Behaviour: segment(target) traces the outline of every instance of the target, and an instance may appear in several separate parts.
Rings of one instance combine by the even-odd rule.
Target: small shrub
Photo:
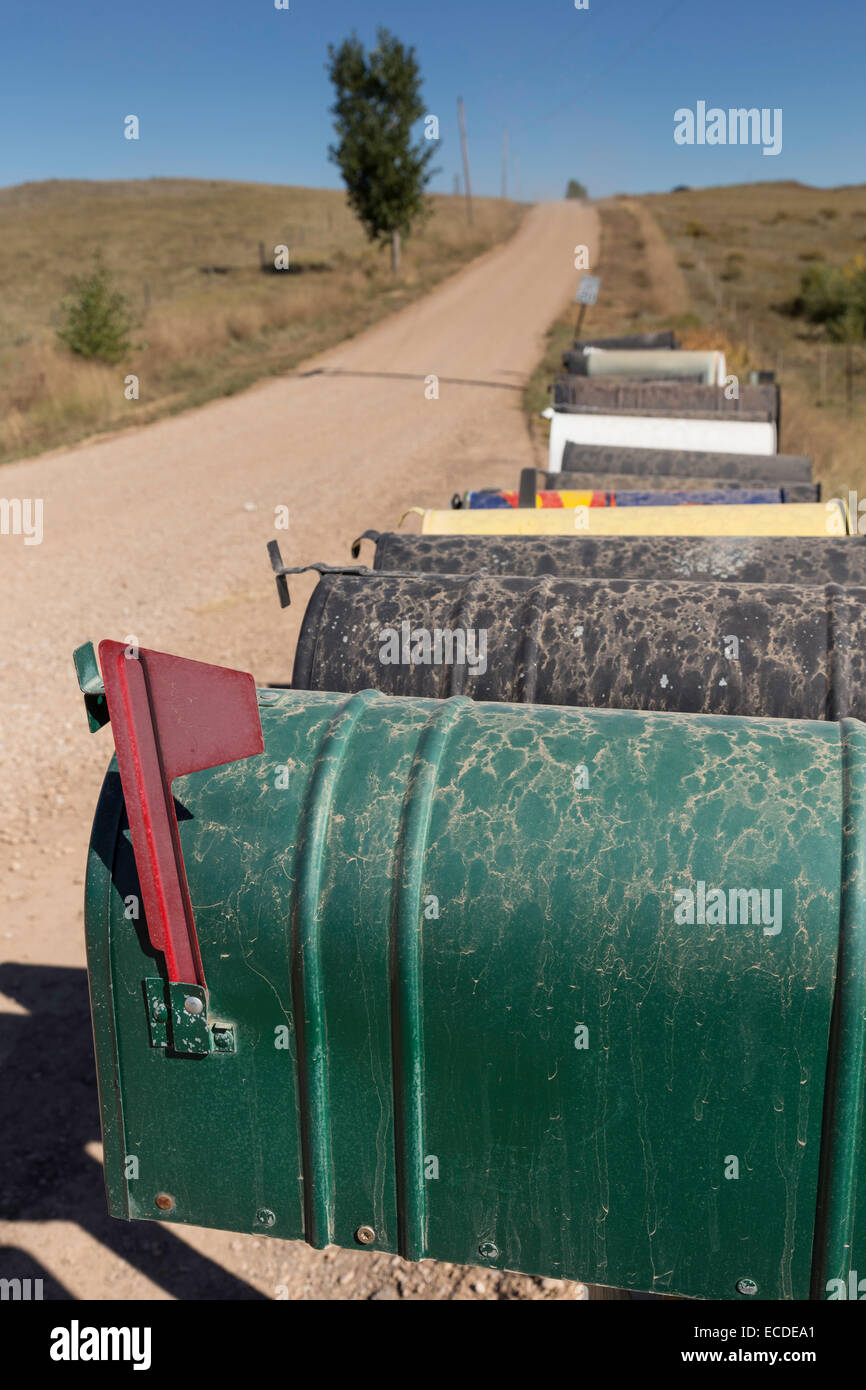
[[[827,260],[824,251],[816,249],[799,252],[798,259],[804,262],[821,262]]]
[[[866,336],[866,263],[861,255],[846,266],[812,265],[803,273],[799,295],[792,308],[812,323],[823,324],[832,338],[838,341],[856,341]]]
[[[832,220],[838,217],[838,210],[831,207],[823,207],[819,210],[821,216],[827,220]]]
[[[711,233],[707,227],[698,220],[692,219],[686,223],[683,229],[683,234],[695,238],[710,237]]]
[[[56,336],[74,353],[85,358],[116,364],[130,349],[130,333],[134,324],[127,299],[115,286],[111,274],[100,256],[96,256],[90,274],[72,279],[71,297],[62,303],[60,311],[62,320]]]

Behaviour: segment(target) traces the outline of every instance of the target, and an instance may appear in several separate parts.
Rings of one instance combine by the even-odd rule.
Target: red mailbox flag
[[[175,777],[261,753],[263,740],[255,684],[250,674],[106,640],[99,644],[99,656],[149,935],[154,946],[165,954],[169,980],[206,986],[181,849],[171,787]]]

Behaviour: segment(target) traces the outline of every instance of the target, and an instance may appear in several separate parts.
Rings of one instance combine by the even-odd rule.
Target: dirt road
[[[513,241],[469,266],[426,298],[293,374],[170,420],[2,468],[0,487],[5,498],[43,499],[43,543],[26,546],[23,536],[0,535],[0,838],[3,862],[0,884],[0,1121],[9,1155],[1,1162],[2,1276],[44,1277],[46,1297],[572,1298],[573,1287],[438,1265],[413,1266],[360,1252],[314,1252],[293,1244],[205,1231],[111,1222],[104,1214],[83,953],[82,884],[90,822],[111,745],[109,730],[90,738],[72,670],[71,651],[84,640],[134,635],[141,644],[250,670],[260,682],[289,680],[297,627],[314,580],[306,575],[293,586],[294,608],[279,610],[264,547],[278,533],[287,562],[347,560],[352,538],[368,526],[391,530],[409,505],[444,506],[457,487],[516,484],[519,467],[534,461],[521,405],[521,386],[541,354],[544,331],[575,287],[574,245],[597,247],[597,217],[577,203],[535,207]],[[289,531],[275,532],[275,509],[289,507]]]

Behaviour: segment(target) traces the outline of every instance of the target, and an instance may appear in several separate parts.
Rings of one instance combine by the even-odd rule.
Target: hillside
[[[0,190],[0,461],[71,441],[94,431],[136,423],[239,389],[257,378],[284,371],[310,355],[357,332],[418,296],[463,264],[514,233],[525,207],[495,199],[475,199],[475,225],[468,227],[464,201],[453,197],[433,197],[429,221],[406,243],[402,275],[396,283],[389,274],[387,253],[370,245],[340,191],[212,181],[157,179],[125,182],[49,181]],[[132,351],[118,368],[84,361],[55,341],[61,303],[75,277],[89,271],[96,253],[101,254],[137,318]],[[289,273],[273,273],[274,247],[289,247]],[[122,383],[129,372],[140,378],[140,400],[127,401]],[[260,243],[268,263],[264,273],[260,265]]]
[[[811,265],[850,266],[866,254],[866,186],[850,186],[829,190],[784,181],[650,196],[640,200],[658,222],[674,250],[689,290],[691,308],[702,321],[716,323],[744,349],[750,364],[775,370],[786,391],[782,447],[814,455],[818,474],[832,490],[853,488],[866,497],[866,465],[861,442],[866,421],[866,351],[862,339],[850,345],[832,339],[825,327],[792,313],[804,273]]]

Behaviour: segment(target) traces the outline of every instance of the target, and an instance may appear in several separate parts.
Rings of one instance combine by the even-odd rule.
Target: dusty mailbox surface
[[[139,893],[119,776],[111,766],[97,811],[87,877],[86,925],[110,1207],[115,1216],[178,1222],[398,1252],[700,1297],[738,1298],[738,1280],[753,1279],[762,1298],[808,1298],[811,1281],[846,1275],[852,1236],[849,1186],[858,1162],[859,1129],[839,1123],[821,1137],[832,1007],[842,922],[846,927],[849,1039],[834,1086],[838,1114],[857,1100],[862,1049],[862,843],[864,728],[854,720],[835,724],[513,706],[302,692],[260,692],[263,753],[177,778],[172,789],[207,993],[208,1050],[185,1056],[154,1023],[147,983],[165,974],[161,955],[127,906]],[[829,1219],[815,1240],[818,1197]],[[739,1159],[739,1180],[724,1177],[731,1154]]]

